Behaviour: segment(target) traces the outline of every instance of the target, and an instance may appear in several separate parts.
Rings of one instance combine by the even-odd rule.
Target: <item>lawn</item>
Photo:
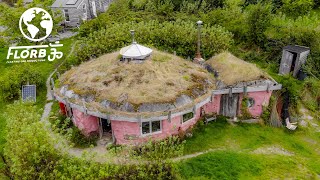
[[[196,129],[196,131],[191,138],[187,139],[184,153],[189,154],[201,151],[212,150],[211,152],[202,155],[182,162],[179,166],[182,177],[190,179],[200,179],[204,178],[217,179],[242,179],[281,178],[291,178],[306,179],[319,178],[320,170],[320,147],[319,149],[320,138],[319,134],[308,129],[300,129],[295,132],[290,132],[286,129],[274,128],[262,125],[237,124],[236,126],[231,125],[224,121],[218,121]],[[274,151],[269,151],[275,147],[277,147]]]

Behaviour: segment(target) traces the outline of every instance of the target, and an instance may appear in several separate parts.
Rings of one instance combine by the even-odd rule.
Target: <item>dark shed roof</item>
[[[301,53],[305,51],[309,51],[310,49],[309,47],[294,45],[289,45],[287,46],[286,46],[282,49],[289,51],[299,53]]]

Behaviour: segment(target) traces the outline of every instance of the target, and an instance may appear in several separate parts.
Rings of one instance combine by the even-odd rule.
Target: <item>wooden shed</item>
[[[299,70],[300,70],[302,65],[306,62],[308,54],[310,53],[310,49],[307,47],[295,45],[288,45],[283,48],[283,50],[281,62],[279,70],[279,73],[283,75],[288,74],[291,72],[292,72],[294,77],[296,77],[298,74]]]

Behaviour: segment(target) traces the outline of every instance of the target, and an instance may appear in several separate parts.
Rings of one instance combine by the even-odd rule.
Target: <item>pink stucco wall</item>
[[[180,130],[184,131],[191,127],[199,120],[200,116],[200,107],[196,112],[195,116],[191,119],[184,123],[183,124],[181,120],[182,116],[176,116],[172,118],[170,123],[167,119],[161,120],[162,130],[163,131],[152,134],[146,135],[142,135],[141,132],[140,123],[115,120],[111,120],[111,124],[114,136],[117,144],[137,144],[148,141],[148,140],[153,139],[151,140],[163,139],[172,135],[174,135],[178,134]]]
[[[263,110],[263,106],[269,104],[269,101],[272,94],[272,91],[266,92],[268,91],[262,91],[258,92],[251,92],[246,96],[253,98],[255,102],[255,104],[251,107],[248,109],[250,113],[253,117],[258,117],[262,114]]]
[[[94,132],[98,132],[99,128],[99,121],[97,117],[89,115],[85,115],[83,112],[76,110],[78,109],[73,109],[73,122],[84,134],[85,135],[90,135],[90,133]]]
[[[270,98],[272,94],[272,91],[269,92],[265,91],[260,91],[258,92],[249,92],[247,95],[248,98],[253,98],[255,102],[253,106],[249,108],[248,109],[249,113],[255,118],[261,116],[261,115],[263,112],[263,107],[264,105],[268,105],[269,103]],[[239,100],[239,108],[240,106],[241,108],[241,103],[243,98],[243,94],[241,92]],[[239,114],[241,114],[240,108],[239,109]]]
[[[141,135],[140,123],[129,122],[116,120],[111,120],[112,127],[114,135],[117,144],[137,144],[148,141],[150,139],[154,140],[159,139],[163,139],[172,135],[175,135],[179,133],[179,130],[185,131],[193,126],[200,118],[200,108],[198,108],[194,118],[184,123],[183,124],[181,120],[182,116],[176,116],[172,118],[170,123],[166,118],[161,121],[162,125],[162,131],[159,133],[148,135]],[[261,115],[263,110],[263,104],[267,105],[271,96],[272,92],[268,92],[264,91],[265,92],[251,92],[246,96],[253,98],[255,102],[254,106],[248,109],[253,117],[257,117]],[[219,114],[220,108],[220,103],[221,95],[215,95],[213,101],[206,104],[203,107],[206,113],[215,113]],[[243,98],[243,94],[240,94],[239,105],[240,107]]]
[[[140,123],[134,122],[121,121],[121,119],[111,119],[111,124],[113,135],[116,140],[116,144],[133,144],[133,145],[148,141],[150,139],[154,140],[159,139],[163,139],[168,137],[179,133],[179,131],[185,131],[193,126],[200,118],[200,114],[201,108],[197,108],[194,118],[182,124],[182,115],[172,117],[170,122],[166,119],[161,119],[162,131],[153,134],[145,135],[141,135],[141,127]],[[76,126],[86,135],[88,135],[92,132],[98,132],[99,128],[99,119],[96,117],[90,115],[86,115],[76,109],[73,109],[73,121]],[[272,92],[262,91],[264,92],[251,92],[246,96],[253,98],[255,102],[254,106],[248,109],[253,117],[258,117],[262,114],[263,110],[263,105],[268,105]],[[208,115],[210,113],[215,113],[219,114],[220,109],[220,105],[221,95],[215,95],[213,101],[206,104],[202,107]],[[243,94],[241,92],[239,102],[240,107],[243,98]]]
[[[219,113],[220,109],[220,105],[221,95],[215,95],[212,102],[210,102],[205,105],[204,104],[204,109],[207,114],[214,113],[220,114]]]

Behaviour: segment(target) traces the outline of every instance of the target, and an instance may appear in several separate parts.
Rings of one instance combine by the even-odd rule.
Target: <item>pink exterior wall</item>
[[[118,119],[111,119],[111,124],[113,135],[115,138],[117,144],[131,144],[135,145],[140,143],[145,142],[151,139],[153,140],[162,139],[166,138],[172,135],[175,135],[179,133],[179,131],[185,131],[193,126],[200,118],[200,114],[201,108],[197,108],[194,118],[182,124],[182,115],[176,116],[171,118],[171,123],[166,119],[161,120],[162,131],[160,132],[147,135],[141,135],[141,124],[136,122],[132,122],[122,121]],[[73,114],[74,116],[73,121],[76,126],[86,135],[88,135],[92,132],[98,132],[99,128],[99,122],[98,118],[93,116],[87,115],[73,108]],[[264,92],[251,92],[246,96],[253,98],[255,102],[254,106],[248,109],[253,117],[258,117],[262,114],[263,110],[263,105],[268,105],[272,92],[262,91]],[[214,113],[219,114],[220,109],[220,105],[221,95],[215,95],[213,101],[208,103],[203,106],[204,109],[207,114]],[[240,108],[243,97],[243,95],[241,92],[239,102],[239,106]]]
[[[262,91],[258,92],[251,92],[246,96],[253,98],[255,102],[253,106],[254,107],[252,107],[248,109],[250,113],[253,117],[259,117],[263,112],[263,107],[264,105],[268,105],[269,103],[270,98],[272,94],[272,91],[266,92],[268,91]]]
[[[212,102],[210,102],[205,105],[204,104],[204,109],[207,114],[215,113],[219,114],[220,109],[220,105],[221,95],[215,95]]]
[[[163,139],[168,137],[172,135],[175,135],[179,133],[179,130],[185,131],[189,128],[193,126],[200,118],[200,107],[196,112],[195,117],[183,123],[182,122],[181,120],[182,116],[176,116],[172,118],[170,123],[166,118],[165,120],[161,120],[162,130],[161,132],[147,135],[142,135],[141,132],[140,123],[132,122],[121,121],[115,120],[111,120],[111,124],[113,132],[113,134],[116,140],[116,144],[137,144],[148,141],[148,140],[153,139],[151,140]]]
[[[263,107],[264,105],[268,105],[269,103],[270,98],[272,94],[272,91],[269,92],[265,91],[261,91],[257,92],[249,92],[247,95],[248,98],[253,98],[255,102],[253,106],[249,108],[248,109],[249,113],[254,117],[260,117],[263,112]],[[241,104],[243,97],[243,93],[240,94],[239,103],[239,108],[240,106],[241,108]],[[241,114],[240,108],[239,109],[239,114]]]
[[[89,115],[85,115],[83,112],[76,110],[78,109],[73,109],[73,123],[82,131],[84,135],[90,135],[90,133],[94,132],[98,132],[99,128],[99,121],[97,117]]]
[[[150,139],[154,140],[159,139],[163,139],[169,137],[169,136],[178,134],[180,130],[185,131],[193,126],[200,118],[200,108],[198,108],[194,118],[184,123],[183,124],[181,120],[182,116],[176,116],[172,118],[170,123],[167,119],[161,120],[162,126],[162,132],[148,135],[142,135],[141,132],[140,123],[122,121],[118,121],[112,120],[111,122],[114,135],[117,144],[137,144],[148,141]],[[263,104],[268,105],[272,92],[268,92],[264,91],[265,92],[251,92],[246,96],[253,98],[255,102],[254,106],[248,109],[253,117],[258,117],[262,114],[263,110]],[[221,95],[215,95],[213,102],[210,102],[203,106],[206,113],[219,113],[220,109],[220,103]],[[240,107],[243,98],[243,94],[241,92],[239,102]]]

